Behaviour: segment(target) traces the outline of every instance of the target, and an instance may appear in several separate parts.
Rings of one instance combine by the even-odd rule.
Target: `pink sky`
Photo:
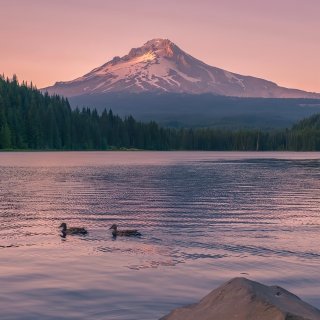
[[[126,55],[131,48],[140,46],[148,40],[161,37],[170,39],[185,51],[208,64],[241,74],[255,76],[271,80],[283,86],[320,92],[320,0],[163,0],[159,1],[143,0],[124,0],[120,1],[108,0],[0,0],[0,72],[10,77],[15,73],[20,80],[33,81],[39,88],[50,85],[57,81],[71,80],[86,73],[117,55]]]

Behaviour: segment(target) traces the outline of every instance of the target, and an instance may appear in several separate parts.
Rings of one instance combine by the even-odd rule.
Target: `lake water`
[[[320,153],[148,152],[49,152],[45,153],[0,153],[0,319],[89,319],[156,320],[176,307],[195,302],[214,288],[232,277],[243,276],[269,284],[278,284],[320,308]],[[142,238],[112,238],[109,228],[114,222],[121,228],[136,228],[142,233]],[[88,236],[69,236],[61,239],[58,227],[62,222],[89,229]]]

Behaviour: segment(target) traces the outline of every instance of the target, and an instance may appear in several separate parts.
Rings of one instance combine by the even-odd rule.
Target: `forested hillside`
[[[165,139],[161,136],[165,132],[154,123],[144,124],[135,122],[133,118],[129,117],[123,120],[117,116],[113,115],[112,111],[105,111],[100,115],[95,111],[87,109],[72,111],[68,101],[64,98],[40,93],[36,88],[24,84],[20,85],[15,78],[11,81],[0,78],[0,149],[61,149],[68,150],[107,149],[111,146],[120,147],[135,147],[151,149],[165,149]]]
[[[209,128],[195,129],[178,129],[162,128],[154,122],[145,123],[139,122],[130,116],[123,119],[109,111],[105,110],[101,113],[91,109],[71,110],[68,100],[62,97],[40,93],[34,86],[23,83],[20,85],[15,77],[11,80],[0,77],[0,149],[64,150],[103,150],[125,148],[132,148],[150,150],[320,150],[320,116],[318,115],[302,121],[289,130],[262,131],[258,130],[239,130],[235,131]]]
[[[170,93],[154,94],[145,92],[140,94],[126,93],[87,94],[68,98],[72,109],[81,106],[95,108],[101,113],[105,108],[111,108],[114,113],[122,117],[131,115],[137,120],[145,122],[155,121],[161,126],[175,128],[197,128],[206,127],[230,130],[237,130],[245,128],[250,130],[259,129],[266,130],[290,127],[297,122],[316,113],[320,113],[320,100],[315,99],[245,98],[230,97],[224,96],[217,96],[210,94],[178,94]]]

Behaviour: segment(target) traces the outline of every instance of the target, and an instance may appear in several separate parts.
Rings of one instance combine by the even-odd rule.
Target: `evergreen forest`
[[[16,77],[11,80],[2,76],[0,80],[0,149],[5,150],[109,150],[130,149],[153,150],[214,150],[253,151],[257,150],[302,151],[320,151],[320,114],[314,115],[299,122],[289,129],[281,129],[264,131],[255,129],[245,130],[232,130],[209,128],[165,128],[152,121],[147,123],[137,121],[131,116],[121,118],[108,109],[99,113],[95,110],[88,108],[72,110],[67,99],[56,95],[52,96],[42,93],[31,84],[19,83]]]

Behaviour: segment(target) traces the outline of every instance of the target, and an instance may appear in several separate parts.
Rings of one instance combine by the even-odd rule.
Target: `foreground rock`
[[[197,304],[192,305],[176,309],[160,320],[320,320],[320,311],[286,290],[277,286],[268,286],[243,278],[234,278],[211,292]]]

